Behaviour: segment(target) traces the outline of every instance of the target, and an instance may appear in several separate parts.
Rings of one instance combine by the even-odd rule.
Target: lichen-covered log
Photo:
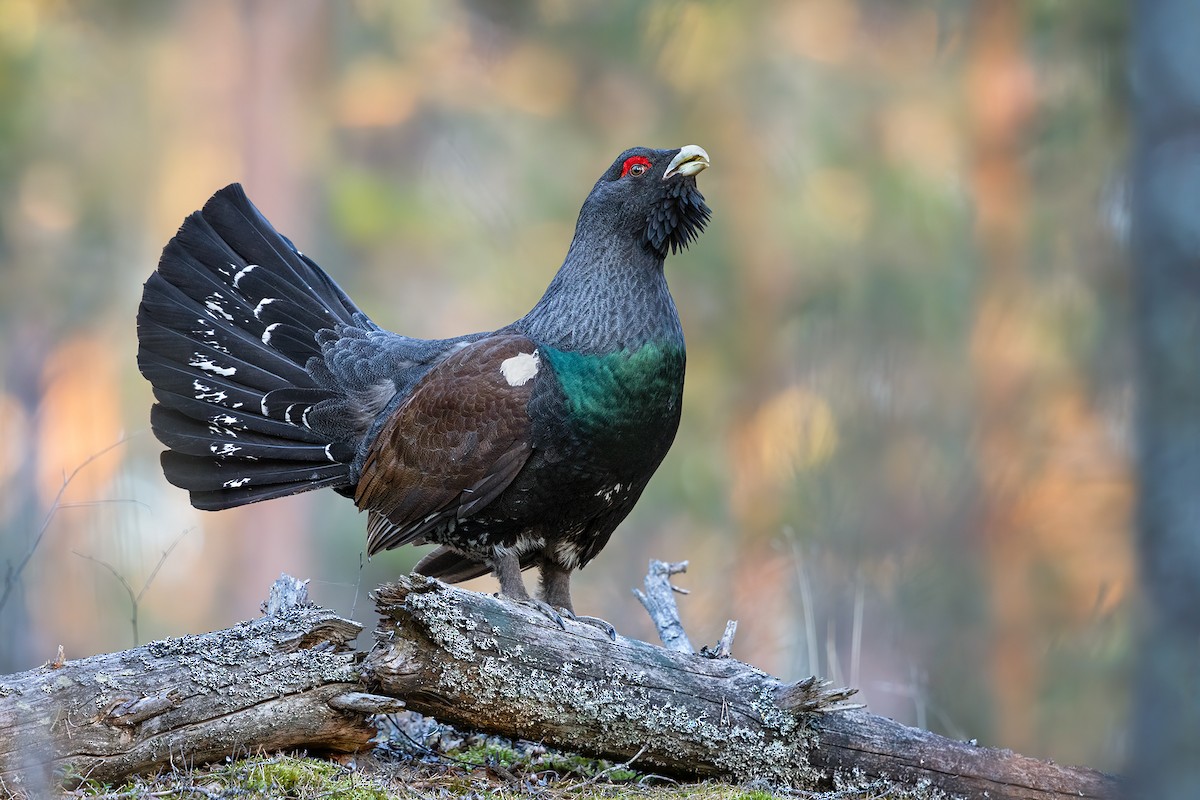
[[[0,797],[7,792],[41,796],[52,787],[86,777],[109,780],[171,764],[182,765],[218,759],[237,752],[302,748],[336,751],[364,750],[375,730],[355,708],[362,700],[356,672],[359,656],[350,646],[361,627],[326,610],[309,606],[284,608],[278,616],[266,617],[213,633],[157,641],[134,649],[72,661],[0,677]]]
[[[854,772],[870,776],[880,776],[904,786],[928,785],[952,796],[983,800],[1109,800],[1122,796],[1116,778],[1098,770],[1061,765],[1002,750],[951,739],[865,712],[840,712],[810,717],[819,744],[810,753],[810,763],[829,775],[848,775]]]
[[[805,774],[808,749],[814,741],[798,717],[780,708],[773,698],[782,685],[767,674],[730,658],[717,660],[672,651],[620,636],[615,643],[596,626],[565,620],[566,632],[538,610],[501,599],[458,589],[417,575],[376,589],[376,604],[381,616],[378,644],[363,663],[363,678],[384,693],[403,698],[409,708],[449,722],[622,760],[638,755],[635,766],[674,774],[719,775],[794,783]]]
[[[742,662],[669,651],[621,636],[614,642],[596,627],[567,620],[565,633],[548,617],[531,608],[413,576],[379,588],[374,595],[381,618],[377,644],[362,666],[364,680],[383,693],[404,699],[408,707],[448,722],[618,760],[635,758],[634,767],[670,774],[764,780],[797,788],[817,789],[894,779],[910,789],[921,784],[946,796],[1064,800],[1068,797],[1108,798],[1117,796],[1113,778],[1090,770],[1076,770],[1001,751],[974,747],[868,714],[827,709],[846,697],[841,691],[826,693],[819,681],[788,685]]]

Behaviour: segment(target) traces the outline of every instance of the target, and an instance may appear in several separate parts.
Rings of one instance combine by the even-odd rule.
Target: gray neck
[[[514,326],[535,340],[561,350],[594,354],[603,354],[637,348],[649,342],[676,344],[683,348],[683,336],[675,305],[666,283],[662,259],[652,253],[627,231],[614,233],[605,225],[584,225],[582,216],[564,263],[535,307]]]

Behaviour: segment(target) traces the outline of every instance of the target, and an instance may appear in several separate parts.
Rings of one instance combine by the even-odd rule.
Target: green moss
[[[314,759],[280,756],[273,758],[242,762],[243,767],[249,767],[242,788],[264,792],[265,796],[278,797],[336,796],[345,800],[386,800],[390,796],[380,788],[366,784],[354,773],[334,763]]]
[[[522,760],[520,755],[513,749],[492,742],[488,742],[451,753],[451,756],[460,762],[475,766],[490,766],[494,765],[509,768],[517,764]]]
[[[624,783],[640,778],[641,773],[619,766],[613,766],[609,762],[573,754],[567,754],[551,751],[535,755],[524,754],[503,744],[491,741],[450,752],[449,756],[461,764],[475,766],[497,766],[515,772],[553,772],[563,777],[573,776],[578,778],[591,779],[601,776],[604,781],[611,783]]]
[[[281,756],[250,758],[211,768],[198,781],[194,775],[181,774],[174,777],[177,784],[202,783],[206,792],[231,793],[239,797],[254,798],[303,798],[336,797],[340,800],[389,800],[393,795],[354,772],[327,760]],[[78,789],[83,796],[127,797],[136,798],[144,797],[148,789],[145,783],[133,781],[115,790],[111,785],[87,780]]]
[[[639,772],[620,766],[614,766],[605,761],[588,758],[573,754],[548,753],[542,760],[542,769],[552,770],[559,773],[577,776],[590,779],[602,774],[607,781],[614,783],[621,783],[633,781],[641,777]]]

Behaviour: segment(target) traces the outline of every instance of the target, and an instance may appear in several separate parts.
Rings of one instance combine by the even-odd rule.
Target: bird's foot
[[[526,598],[517,601],[530,607],[539,612],[565,632],[566,628],[561,612],[545,601],[538,598]]]
[[[600,629],[611,641],[616,641],[617,637],[617,633],[614,626],[605,620],[597,617],[584,615],[578,615],[567,609],[562,609],[563,615],[574,621],[592,626]]]
[[[616,641],[617,637],[616,629],[612,624],[601,618],[584,615],[576,615],[571,609],[564,607],[555,608],[552,604],[539,598],[530,597],[522,599],[516,601],[539,612],[561,629],[566,630],[564,619],[570,620],[598,628],[612,641]],[[504,595],[496,595],[500,598]]]

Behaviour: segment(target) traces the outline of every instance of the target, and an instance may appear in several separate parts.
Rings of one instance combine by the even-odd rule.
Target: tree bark
[[[301,749],[349,751],[364,749],[376,730],[362,714],[338,709],[362,707],[356,669],[360,657],[350,646],[362,627],[322,608],[291,606],[280,613],[207,634],[163,640],[125,651],[67,662],[0,677],[0,797],[20,792],[39,797],[58,784],[72,785],[84,778],[110,780],[172,764],[189,765],[254,750]],[[397,710],[402,704],[388,698],[385,710]]]
[[[223,631],[156,642],[139,648],[0,677],[0,791],[39,796],[55,785],[90,777],[110,781],[170,764],[190,765],[252,750],[302,749],[347,752],[366,749],[375,729],[369,715],[409,708],[457,725],[622,761],[642,770],[681,776],[763,781],[803,789],[902,786],[909,792],[922,785],[964,798],[1033,798],[1037,800],[1115,797],[1115,779],[1091,770],[1070,768],[955,741],[858,711],[837,710],[849,694],[814,679],[788,684],[734,659],[672,651],[619,636],[614,642],[596,626],[565,620],[566,631],[534,608],[412,575],[375,591],[381,618],[374,647],[364,657],[350,648],[360,626],[317,607],[288,605],[279,613]]]

